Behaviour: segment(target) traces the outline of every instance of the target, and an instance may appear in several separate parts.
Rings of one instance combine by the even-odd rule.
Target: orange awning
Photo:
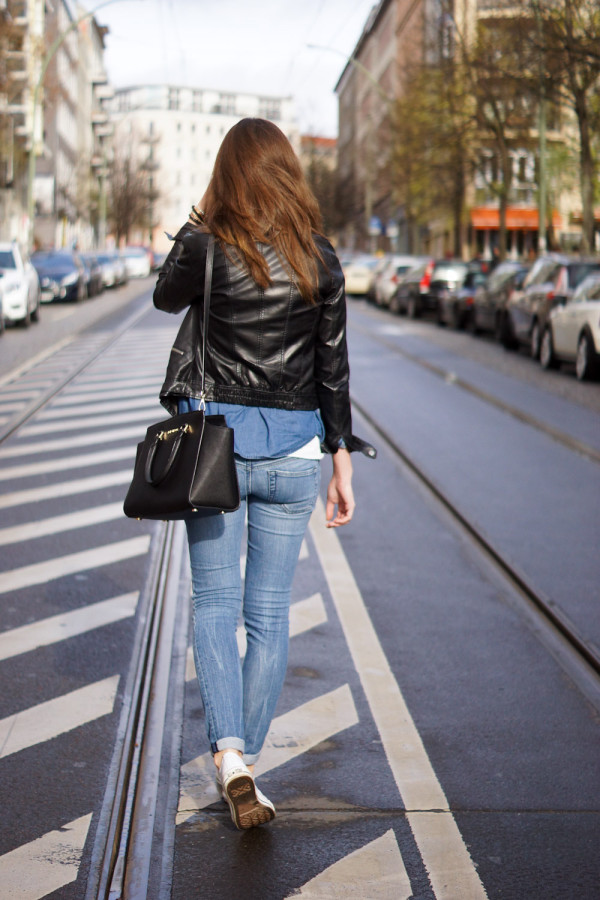
[[[506,215],[506,226],[508,230],[529,230],[536,231],[538,227],[539,217],[537,208],[530,208],[508,207]],[[471,211],[471,223],[476,229],[485,230],[497,230],[499,226],[499,209],[490,207],[473,207]],[[558,212],[552,211],[552,223],[555,228],[561,227],[562,220]]]

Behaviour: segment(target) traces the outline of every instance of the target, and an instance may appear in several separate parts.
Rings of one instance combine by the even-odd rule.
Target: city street
[[[285,688],[257,772],[259,785],[276,805],[278,817],[268,826],[238,833],[216,791],[189,641],[189,583],[183,526],[126,520],[121,511],[137,444],[149,423],[163,417],[156,397],[179,320],[151,308],[152,278],[76,307],[44,306],[40,323],[27,330],[11,329],[0,339],[0,673],[4,687],[0,704],[0,898],[78,900],[99,898],[258,900],[357,898],[361,900],[592,900],[600,882],[600,636],[599,599],[600,382],[580,383],[569,369],[547,372],[523,353],[509,353],[491,340],[392,315],[352,297],[348,301],[354,432],[378,448],[377,461],[354,455],[357,513],[348,528],[327,531],[320,500],[301,551],[290,618],[290,655]],[[332,464],[322,460],[322,495]]]

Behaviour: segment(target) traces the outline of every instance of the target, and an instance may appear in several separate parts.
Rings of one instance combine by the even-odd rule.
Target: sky
[[[96,21],[110,29],[105,42],[105,64],[110,83],[117,88],[140,84],[161,83],[227,91],[294,97],[301,132],[330,137],[337,137],[337,100],[334,89],[348,58],[354,49],[376,0],[115,0],[106,4],[87,0],[81,5],[89,11],[95,10]],[[310,49],[309,44],[318,45],[320,49]]]

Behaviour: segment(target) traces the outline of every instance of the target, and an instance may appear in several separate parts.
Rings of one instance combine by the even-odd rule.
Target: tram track
[[[546,422],[486,391],[454,372],[400,346],[377,331],[368,329],[354,321],[350,324],[352,329],[374,341],[393,353],[415,364],[444,381],[474,396],[502,412],[548,436],[561,445],[596,463],[600,463],[600,450],[570,435]]]
[[[147,582],[139,600],[138,621],[120,719],[103,806],[98,819],[85,900],[144,900],[154,871],[153,850],[155,826],[164,789],[159,776],[165,745],[167,712],[173,683],[182,670],[187,632],[187,614],[182,610],[181,563],[184,538],[181,523],[159,523],[153,538]],[[584,663],[597,680],[600,675],[600,653],[584,638],[556,604],[531,583],[527,576],[505,557],[458,506],[357,398],[353,398],[354,407],[392,454],[410,471],[476,548],[488,558],[503,577],[558,634],[576,658]],[[141,320],[148,311],[149,304],[134,313],[84,360],[38,396],[0,431],[0,444],[12,435]],[[574,451],[600,463],[600,453],[547,426],[456,378],[452,382],[543,432]],[[449,372],[364,329],[368,336],[448,381]],[[171,769],[175,780],[178,767],[174,762]],[[169,677],[173,660],[177,662]],[[168,856],[168,847],[161,852]]]
[[[158,809],[159,773],[163,752],[167,706],[172,701],[169,675],[172,663],[174,641],[181,647],[187,646],[187,606],[181,610],[181,565],[184,536],[183,522],[156,523],[149,556],[147,580],[138,602],[137,624],[108,777],[95,833],[85,900],[143,899],[148,896],[152,845],[156,821],[165,811]],[[143,319],[151,309],[151,302],[145,302],[103,340],[93,342],[88,352],[41,390],[0,429],[0,445],[16,434],[78,377],[82,375]],[[55,358],[82,335],[75,334],[5,377],[1,385],[15,385]],[[184,653],[180,652],[180,680],[182,693]]]
[[[491,561],[495,568],[517,593],[528,602],[530,607],[543,622],[551,627],[562,640],[578,662],[583,662],[593,676],[593,694],[600,690],[600,653],[596,647],[589,643],[559,606],[534,585],[524,572],[494,545],[487,535],[462,512],[455,501],[425,471],[414,458],[407,453],[383,425],[375,419],[358,399],[352,397],[353,408],[359,413],[396,458],[407,468],[427,492],[444,510],[468,538],[471,544]]]

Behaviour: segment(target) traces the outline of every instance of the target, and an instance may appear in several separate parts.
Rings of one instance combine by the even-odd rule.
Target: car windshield
[[[456,282],[457,281],[462,280],[467,272],[467,264],[455,263],[440,263],[435,266],[432,276],[432,280],[443,280]]]
[[[72,256],[68,253],[36,253],[32,258],[34,264],[42,265],[44,269],[50,270],[57,269],[64,269],[65,266],[73,268],[74,266],[74,262]]]
[[[577,263],[573,264],[568,267],[568,282],[571,289],[575,288],[589,275],[600,270],[600,263],[589,262],[587,263]]]
[[[486,283],[487,277],[484,273],[475,271],[470,271],[466,276],[464,282],[464,286],[468,288],[472,288],[477,287]]]
[[[0,251],[0,269],[15,269],[16,265],[13,252],[9,250],[7,251]]]

